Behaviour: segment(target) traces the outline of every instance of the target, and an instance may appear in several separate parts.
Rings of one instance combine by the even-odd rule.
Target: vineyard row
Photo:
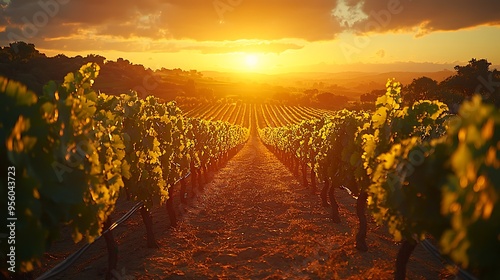
[[[249,129],[255,116],[255,125],[257,128],[272,127],[278,127],[290,124],[297,124],[304,120],[315,118],[320,118],[324,115],[331,115],[335,112],[320,109],[300,106],[294,106],[270,104],[252,104],[236,102],[234,103],[200,104],[185,111],[184,115],[188,117],[202,118],[208,120],[219,120],[242,126]]]
[[[43,95],[37,96],[20,84],[0,77],[0,108],[3,113],[0,119],[0,137],[5,145],[0,145],[1,169],[8,172],[2,172],[1,205],[9,205],[9,211],[1,211],[0,217],[3,221],[15,219],[15,248],[5,242],[1,243],[1,270],[19,273],[32,271],[39,263],[42,255],[59,235],[62,226],[70,228],[74,242],[85,239],[90,243],[112,224],[110,217],[119,196],[123,193],[131,200],[144,203],[141,212],[147,231],[148,246],[156,246],[151,228],[152,224],[150,210],[154,204],[166,205],[172,227],[177,223],[173,209],[171,188],[180,181],[185,194],[185,178],[189,174],[194,181],[201,179],[202,171],[206,177],[207,169],[224,161],[248,139],[249,129],[218,120],[209,121],[196,118],[185,117],[175,103],[160,103],[153,95],[141,100],[135,92],[114,96],[95,92],[91,87],[100,70],[98,64],[89,63],[76,72],[68,74],[61,85],[51,82],[44,87]],[[229,110],[221,106],[212,112],[220,116],[227,115]],[[110,278],[113,267],[109,267],[107,277]],[[2,253],[11,250],[14,254]]]
[[[500,132],[500,111],[492,105],[483,104],[479,95],[463,104],[458,115],[451,115],[446,105],[438,101],[416,101],[412,106],[403,106],[400,83],[389,80],[386,95],[377,99],[375,112],[340,110],[333,114],[280,127],[265,127],[258,130],[262,140],[295,174],[302,168],[303,182],[308,185],[307,170],[311,170],[311,186],[314,190],[318,178],[323,184],[321,195],[323,204],[327,206],[329,194],[334,222],[341,222],[334,190],[344,186],[357,197],[357,213],[360,223],[355,246],[362,251],[367,251],[366,237],[367,225],[365,210],[367,205],[374,219],[380,224],[385,224],[396,241],[403,241],[398,257],[396,269],[396,279],[404,279],[408,258],[418,242],[431,235],[438,241],[441,254],[445,255],[464,268],[470,269],[482,279],[499,279],[500,239]]]

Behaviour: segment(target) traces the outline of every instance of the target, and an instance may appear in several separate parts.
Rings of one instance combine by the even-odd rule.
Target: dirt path
[[[371,248],[368,253],[360,253],[354,247],[354,235],[357,227],[353,199],[339,192],[343,223],[337,226],[330,221],[328,209],[321,207],[317,196],[310,195],[293,176],[254,135],[241,151],[220,170],[206,187],[206,191],[184,217],[178,229],[160,238],[161,249],[145,260],[143,273],[140,279],[160,278],[177,276],[181,278],[273,279],[356,278],[367,279],[370,275],[376,279],[392,279],[393,262],[398,248],[382,230],[373,231],[375,224],[370,224],[368,243]],[[437,263],[425,263],[432,258],[419,250],[409,268],[409,276],[414,279],[438,279],[442,266]]]
[[[119,273],[122,279],[324,279],[393,279],[393,266],[398,247],[384,230],[369,222],[368,240],[369,252],[360,253],[353,247],[357,224],[354,208],[355,201],[342,192],[337,191],[342,223],[334,225],[330,219],[329,209],[321,207],[319,196],[310,194],[260,141],[254,135],[237,155],[232,158],[213,178],[205,187],[205,191],[187,208],[176,229],[169,229],[164,208],[154,210],[154,227],[160,249],[149,249],[145,247],[144,228],[138,214],[116,233],[116,238],[120,246]],[[79,279],[102,278],[106,265],[105,242],[99,241],[88,255],[59,279]],[[419,246],[410,260],[408,279],[441,279],[450,277],[442,265]]]

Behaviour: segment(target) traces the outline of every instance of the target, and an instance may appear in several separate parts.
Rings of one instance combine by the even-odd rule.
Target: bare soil
[[[205,185],[205,190],[185,207],[177,203],[180,220],[176,229],[170,229],[165,207],[154,208],[154,230],[160,249],[147,248],[144,227],[141,216],[138,212],[123,225],[115,229],[114,234],[119,246],[118,270],[115,274],[117,279],[392,279],[399,244],[395,243],[385,229],[369,221],[367,240],[369,252],[360,252],[354,247],[357,228],[357,218],[355,214],[355,200],[343,191],[336,190],[342,220],[342,224],[334,224],[330,217],[330,208],[323,208],[318,194],[312,195],[290,172],[254,135],[229,162],[211,177],[210,182]],[[70,269],[54,279],[104,279],[107,263],[107,254],[104,240],[100,239]],[[447,269],[421,246],[417,247],[408,264],[407,279],[449,279],[454,278]],[[55,265],[82,245],[73,243],[67,238],[56,243],[45,257],[43,267],[34,274],[38,275]],[[119,217],[135,204],[131,202],[120,201],[115,218]]]

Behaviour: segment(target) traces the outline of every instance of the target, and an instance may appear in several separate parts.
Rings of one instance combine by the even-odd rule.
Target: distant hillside
[[[455,72],[448,70],[444,70],[436,72],[388,72],[384,73],[364,72],[339,72],[335,73],[319,72],[298,72],[272,75],[256,73],[239,73],[208,71],[203,71],[202,74],[206,77],[210,77],[214,79],[231,83],[259,83],[279,86],[292,87],[300,89],[317,88],[321,90],[330,91],[336,94],[351,96],[357,96],[375,89],[383,89],[388,78],[394,78],[403,84],[409,84],[416,78],[427,76],[439,82],[453,75]]]

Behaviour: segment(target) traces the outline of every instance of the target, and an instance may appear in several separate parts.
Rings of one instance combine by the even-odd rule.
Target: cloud
[[[277,41],[255,42],[246,42],[230,41],[222,45],[204,46],[196,46],[192,48],[199,50],[205,54],[225,53],[232,52],[269,53],[275,53],[279,54],[287,50],[293,50],[302,49],[304,45],[301,45],[294,43],[281,42]]]
[[[51,39],[43,42],[44,49],[50,49],[54,50],[83,52],[88,51],[108,51],[112,50],[116,51],[141,52],[157,53],[161,52],[166,53],[175,53],[183,51],[196,51],[203,54],[213,54],[238,52],[261,53],[274,53],[279,54],[289,50],[303,49],[305,42],[300,40],[277,40],[273,41],[251,40],[222,41],[205,41],[201,42],[192,40],[147,40],[143,38],[114,38],[110,36],[94,39],[89,45],[89,39],[84,36],[77,38],[75,37]]]
[[[161,11],[169,5],[157,0],[134,1],[130,0],[116,1],[105,1],[89,0],[85,1],[65,0],[27,0],[25,1],[15,1],[0,10],[0,25],[11,27],[0,34],[0,40],[4,41],[10,37],[20,37],[28,41],[40,41],[51,38],[77,36],[89,31],[95,36],[108,35],[126,38],[137,36],[152,38],[164,38],[169,36],[161,24]]]
[[[171,47],[171,51],[176,51],[177,44],[168,44],[164,41],[222,42],[244,40],[262,40],[267,43],[244,46],[233,45],[217,46],[206,44],[191,47],[205,53],[214,53],[227,49],[234,50],[238,49],[279,52],[289,49],[296,49],[302,46],[280,42],[278,40],[295,39],[306,41],[332,40],[343,31],[353,31],[358,33],[377,32],[410,31],[419,36],[439,30],[454,30],[483,25],[500,25],[500,0],[458,0],[452,1],[418,0],[387,0],[379,1],[357,0],[251,0],[89,0],[85,1],[67,0],[39,0],[3,1],[0,7],[0,44],[4,45],[16,39],[34,43],[39,47],[46,48],[58,42],[70,47],[103,48],[115,47],[127,51],[127,46],[137,50],[138,46],[144,49],[155,42]]]
[[[342,28],[329,12],[336,6],[336,0],[311,0],[307,2],[295,0],[280,0],[272,1],[256,0],[252,1],[220,0],[211,1],[201,0],[145,0],[141,1],[133,0],[110,1],[94,0],[81,1],[69,0],[27,0],[13,2],[9,5],[0,9],[0,25],[11,26],[23,30],[29,25],[34,25],[39,29],[34,39],[49,38],[60,35],[57,29],[62,25],[73,26],[67,36],[78,34],[81,29],[94,29],[96,35],[107,35],[126,38],[135,37],[147,37],[153,39],[191,39],[200,41],[213,40],[217,41],[222,40],[254,39],[273,40],[285,38],[299,38],[307,40],[331,40]],[[8,34],[0,34],[0,39],[4,42]]]
[[[341,31],[340,23],[331,16],[331,11],[336,5],[336,0],[311,0],[307,1],[293,0],[283,0],[267,1],[263,0],[241,1],[239,5],[233,7],[229,5],[220,7],[213,3],[224,3],[239,2],[223,0],[209,1],[202,0],[194,1],[180,2],[167,12],[168,23],[175,38],[185,37],[197,40],[223,40],[256,39],[273,40],[287,38],[298,38],[310,41],[333,39],[337,33]],[[198,5],[190,5],[196,1]]]
[[[362,9],[364,2],[353,3],[346,0],[340,0],[334,10],[332,10],[332,14],[342,26],[348,28],[352,27],[356,23],[365,20],[368,16],[364,13]]]
[[[357,3],[364,3],[361,10],[368,16],[364,21],[356,23],[354,29],[360,33],[371,32],[404,31],[410,31],[416,33],[417,37],[436,31],[450,31],[468,28],[483,25],[500,25],[500,1],[494,0],[477,0],[473,1],[465,0],[444,1],[426,0],[417,0],[419,1],[405,0],[369,1],[358,0]]]

